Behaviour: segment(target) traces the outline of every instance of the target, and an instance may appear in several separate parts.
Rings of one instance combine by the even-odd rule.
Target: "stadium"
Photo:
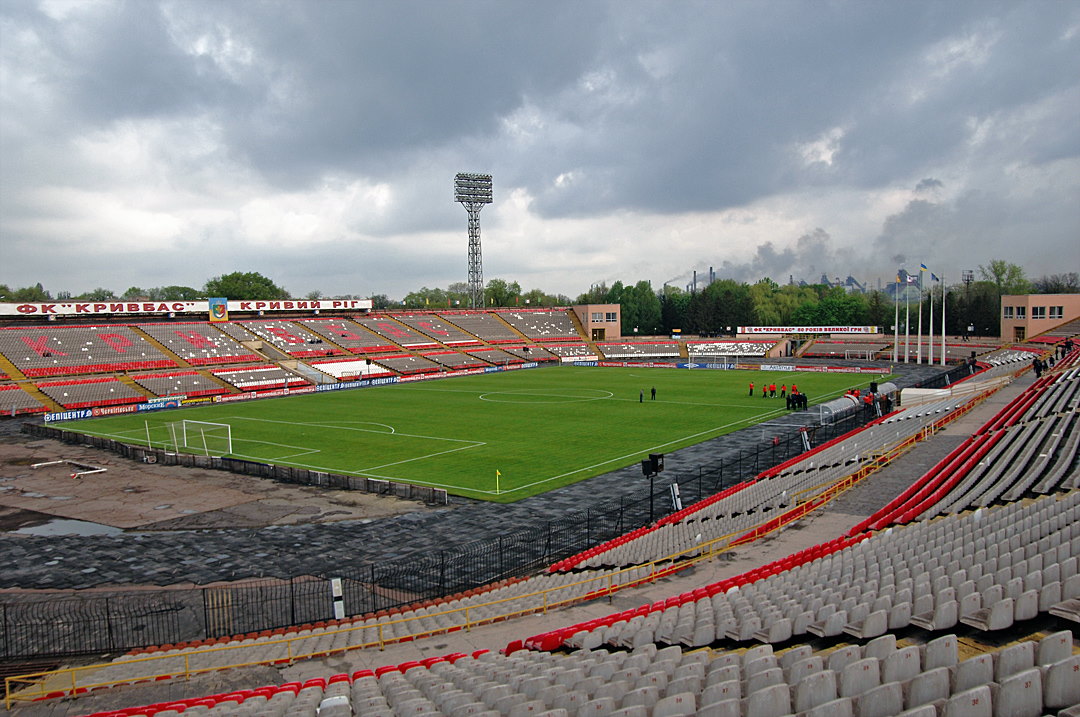
[[[598,306],[373,312],[368,302],[228,302],[224,311],[199,302],[11,306],[0,334],[5,569],[0,600],[6,708],[16,715],[318,714],[323,715],[714,715],[1073,714],[1080,699],[1080,660],[1070,625],[1080,619],[1078,417],[1080,319],[1020,342],[943,342],[938,365],[927,364],[873,327],[814,327],[813,331],[745,331],[731,338],[606,336],[590,324]],[[1035,379],[1031,361],[1052,356],[1056,362]]]

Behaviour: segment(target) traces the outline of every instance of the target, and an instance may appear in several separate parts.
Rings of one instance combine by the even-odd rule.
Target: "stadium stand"
[[[35,377],[176,367],[176,362],[166,356],[145,338],[127,326],[112,326],[9,328],[0,329],[0,352],[27,377]]]
[[[476,359],[480,359],[488,364],[495,365],[508,365],[524,363],[525,359],[514,353],[506,351],[501,348],[489,347],[482,347],[480,348],[471,348],[467,350],[468,354]]]
[[[285,354],[297,358],[307,358],[345,354],[343,350],[327,342],[321,337],[296,323],[280,320],[242,321],[242,326],[248,331]]]
[[[580,340],[580,336],[572,321],[568,312],[564,310],[539,310],[526,312],[516,312],[504,311],[497,314],[515,329],[528,338],[535,341],[553,341]]]
[[[0,385],[0,415],[11,416],[22,414],[45,412],[48,408],[32,395],[23,390],[20,386],[13,384]]]
[[[227,389],[204,376],[197,371],[175,371],[171,372],[150,374],[135,374],[131,376],[133,380],[156,396],[202,396],[228,393]]]
[[[556,356],[561,360],[572,359],[577,359],[596,358],[596,353],[592,348],[585,344],[545,344],[540,347]]]
[[[440,364],[421,356],[404,354],[392,356],[381,356],[374,359],[380,364],[402,375],[406,375],[437,372],[441,370]]]
[[[892,502],[846,534],[761,567],[645,605],[536,635],[495,652],[454,653],[365,670],[94,715],[256,714],[383,715],[421,714],[669,716],[674,715],[926,716],[1080,714],[1080,661],[1071,632],[1062,630],[962,659],[960,629],[997,633],[1043,615],[1080,622],[1080,475],[1046,486],[1052,494],[1023,501],[1037,486],[1025,469],[1014,480],[1005,477],[1024,451],[991,459],[989,445],[950,454],[949,463],[980,457],[994,464],[993,499],[979,509],[936,517],[918,512],[936,507],[948,494],[933,469]],[[411,641],[424,634],[447,634],[513,614],[546,613],[563,595],[567,603],[588,602],[620,588],[670,575],[704,552],[704,523],[730,521],[723,537],[745,538],[783,509],[812,505],[825,484],[838,483],[887,446],[900,443],[973,405],[973,394],[943,394],[939,399],[901,410],[649,526],[550,567],[544,574],[411,609],[342,623],[305,626],[292,633],[229,639],[219,645],[161,646],[154,658],[176,662],[160,673],[182,674],[192,665],[284,663],[305,655],[323,656],[356,646]],[[1063,449],[1076,434],[1078,382],[1075,352],[974,432],[972,443],[1018,431],[1017,446],[1033,445],[1031,459]],[[144,651],[72,679],[81,686],[145,680]],[[1025,369],[1027,361],[988,359],[981,377],[1011,376]],[[911,625],[930,632],[925,644],[897,640]]]
[[[398,346],[385,340],[385,338],[364,328],[352,321],[336,319],[313,319],[296,322],[318,335],[344,348],[353,353],[365,353],[395,351],[401,350]]]
[[[230,336],[224,334],[207,321],[200,323],[137,324],[136,328],[143,332],[188,363],[194,366],[244,362],[259,360],[259,357]]]
[[[399,322],[388,317],[356,317],[355,321],[369,330],[387,339],[405,349],[414,350],[434,349],[439,348],[439,343],[427,336]]]
[[[423,357],[436,362],[448,368],[456,370],[459,369],[483,367],[489,365],[488,363],[476,356],[456,351],[439,351],[422,353]],[[496,349],[489,349],[489,351],[497,351]],[[501,354],[505,352],[499,351],[497,352]]]
[[[678,342],[672,341],[663,341],[659,342],[609,342],[597,343],[596,345],[605,358],[612,359],[657,358],[675,358],[680,356],[680,348]]]
[[[395,373],[369,359],[338,359],[336,360],[311,361],[310,365],[320,371],[340,380],[369,379],[391,376]]]
[[[882,351],[891,347],[891,343],[887,342],[853,341],[835,341],[815,340],[801,355],[805,357],[832,358],[843,358],[853,354],[860,358],[879,358]],[[927,349],[924,348],[924,356]]]
[[[114,377],[76,379],[36,382],[36,387],[66,409],[75,409],[143,402],[147,398],[127,384],[122,383]]]
[[[388,715],[546,715],[550,717],[613,715],[620,717],[674,717],[681,715],[745,715],[769,717],[796,713],[810,717],[908,714],[983,715],[1040,715],[1080,701],[1080,683],[1070,678],[1080,659],[1067,653],[1072,634],[1065,630],[1037,641],[1028,641],[963,660],[957,635],[944,635],[922,645],[905,646],[887,638],[845,648],[814,651],[805,645],[776,651],[770,644],[746,651],[689,652],[650,644],[631,651],[578,650],[564,656],[518,650],[507,654],[478,650],[317,678],[149,706],[142,711],[98,712],[90,717],[187,714]]]
[[[687,348],[690,358],[708,357],[765,356],[771,347],[775,345],[776,341],[687,341]]]
[[[499,346],[502,350],[525,361],[530,361],[547,362],[558,361],[559,357],[545,348],[537,345],[532,346],[521,346],[517,347],[509,346]]]
[[[481,345],[481,341],[442,319],[436,314],[427,313],[423,314],[392,314],[393,318],[416,331],[428,336],[444,345],[454,347],[474,346]]]
[[[243,391],[252,391],[309,385],[308,381],[277,366],[256,365],[254,366],[212,369],[211,372],[214,376]]]
[[[522,337],[505,322],[499,318],[501,314],[497,312],[469,311],[470,312],[439,313],[440,318],[456,326],[464,332],[477,337],[482,341],[489,344],[496,344],[520,342]]]

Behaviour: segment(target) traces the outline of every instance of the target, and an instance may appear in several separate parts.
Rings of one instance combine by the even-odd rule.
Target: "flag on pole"
[[[932,281],[936,282],[940,281],[940,278],[936,276],[937,275],[932,272],[931,273],[931,277]]]
[[[928,269],[927,266],[923,263],[921,263],[920,266],[920,271],[924,272],[929,270]]]
[[[501,477],[501,473],[497,468],[496,473],[496,492],[497,494],[501,493],[499,486],[499,480]]]

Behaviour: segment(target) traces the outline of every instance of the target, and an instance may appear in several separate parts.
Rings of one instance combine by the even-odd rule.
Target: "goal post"
[[[184,419],[184,420],[167,424],[170,435],[170,442],[177,452],[186,452],[197,453],[209,456],[222,456],[232,454],[233,450],[231,431],[231,425],[224,423],[207,422]]]

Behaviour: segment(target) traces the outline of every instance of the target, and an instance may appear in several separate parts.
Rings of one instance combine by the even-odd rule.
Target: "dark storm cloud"
[[[183,0],[70,3],[11,0],[0,5],[0,239],[8,284],[50,265],[39,257],[44,247],[64,247],[72,278],[87,264],[67,251],[69,244],[104,245],[129,261],[103,262],[97,286],[142,283],[131,277],[106,280],[109,271],[154,274],[200,242],[241,264],[258,244],[274,262],[265,270],[291,289],[346,293],[346,287],[317,286],[317,265],[335,265],[343,246],[367,253],[371,270],[388,277],[414,262],[415,284],[436,285],[465,228],[465,214],[451,200],[451,180],[458,170],[493,173],[497,206],[485,212],[485,241],[499,235],[492,221],[530,221],[545,238],[547,262],[592,267],[610,277],[648,266],[666,277],[699,263],[747,280],[883,272],[936,251],[941,261],[968,261],[975,251],[1033,264],[1032,273],[1050,272],[1076,239],[1080,100],[1080,8],[1060,2],[716,2],[450,0],[446,2]],[[754,241],[715,248],[723,229],[698,229],[732,207],[754,216]],[[680,226],[679,255],[656,258],[655,232],[637,232],[641,219],[658,215]],[[455,236],[434,255],[414,236]],[[162,283],[197,283],[239,265]],[[575,295],[582,286],[550,286]],[[515,190],[524,209],[509,207]]]

